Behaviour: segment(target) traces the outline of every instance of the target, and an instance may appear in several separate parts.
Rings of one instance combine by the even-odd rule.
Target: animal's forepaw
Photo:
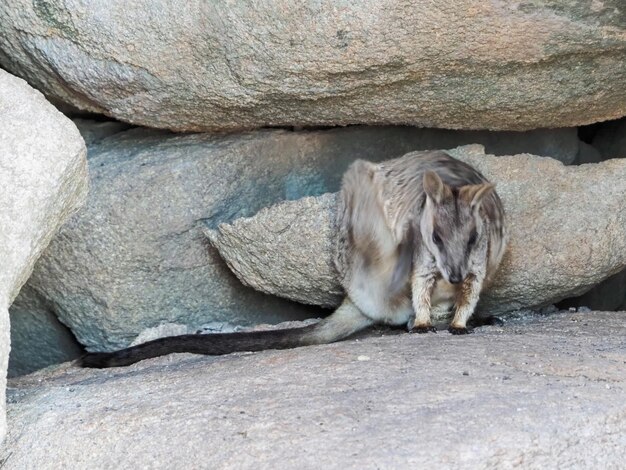
[[[465,327],[457,327],[450,325],[448,328],[448,330],[451,334],[456,335],[463,335],[472,333],[472,330]]]
[[[410,332],[413,333],[423,334],[431,332],[436,333],[437,333],[437,329],[434,326],[430,325],[427,325],[423,326],[416,326],[410,329]]]

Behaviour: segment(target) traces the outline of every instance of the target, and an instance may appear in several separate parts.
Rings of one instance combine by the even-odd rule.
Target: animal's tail
[[[317,344],[329,343],[343,339],[371,325],[373,321],[362,314],[350,300],[346,299],[340,307],[330,316],[313,325],[301,328],[263,331],[211,334],[193,334],[161,338],[114,352],[104,352],[88,353],[78,360],[78,365],[82,367],[99,368],[126,366],[142,360],[174,353],[192,353],[210,355],[221,355],[239,351],[257,351],[269,349],[285,349]]]

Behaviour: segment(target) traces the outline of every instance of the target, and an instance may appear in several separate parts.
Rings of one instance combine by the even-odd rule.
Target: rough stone
[[[102,113],[132,123],[176,130],[229,130],[264,126],[374,124],[403,124],[460,129],[522,130],[546,127],[569,127],[625,116],[626,108],[626,13],[622,0],[589,1],[495,2],[468,0],[389,2],[366,0],[338,3],[331,0],[296,4],[288,0],[222,2],[190,1],[182,11],[178,2],[113,0],[94,4],[76,0],[15,0],[0,3],[0,63],[49,95],[87,111]]]
[[[90,119],[80,118],[76,118],[72,120],[79,130],[87,146],[97,143],[106,138],[131,128],[128,124],[116,121],[112,121],[108,120],[104,121],[97,121]],[[542,153],[536,153],[540,155],[545,155]]]
[[[507,322],[504,327],[479,328],[475,334],[460,338],[441,331],[438,335],[393,334],[388,331],[329,345],[215,357],[176,355],[150,360],[123,369],[87,370],[65,365],[10,381],[8,407],[10,427],[6,446],[0,452],[3,469],[114,468],[314,468],[337,469],[457,468],[461,469],[524,468],[622,468],[626,436],[626,377],[625,312],[560,313]]]
[[[9,314],[11,329],[11,351],[8,368],[8,377],[13,377],[30,373],[48,366],[72,360],[82,355],[84,351],[70,330],[58,320],[56,316],[40,302],[37,296],[25,293],[30,287],[25,286],[16,300],[10,307]]]
[[[353,128],[311,132],[263,131],[239,135],[221,136],[203,134],[177,135],[162,131],[135,129],[116,133],[93,143],[88,149],[92,188],[86,207],[66,224],[50,245],[29,282],[28,295],[33,295],[71,329],[81,344],[91,351],[126,347],[141,331],[167,323],[183,324],[194,330],[211,321],[221,321],[240,325],[296,319],[317,315],[318,311],[243,288],[202,234],[202,226],[216,227],[218,223],[253,214],[261,208],[285,199],[295,199],[338,189],[343,170],[356,158],[382,159],[398,156],[419,146],[422,136],[411,128]]]
[[[513,155],[523,153],[527,153],[535,155],[552,157],[566,164],[574,163],[577,158],[587,157],[590,152],[585,143],[578,140],[577,128],[561,128],[559,129],[537,129],[525,132],[505,131],[479,131],[436,129],[415,129],[415,133],[420,135],[420,150],[437,149],[447,149],[469,144],[483,144],[487,153],[497,155]]]
[[[506,208],[512,239],[500,270],[491,288],[482,295],[482,308],[493,313],[549,304],[584,293],[601,281],[626,267],[626,207],[623,203],[626,193],[626,160],[614,159],[593,165],[565,166],[556,160],[527,155],[493,157],[485,154],[481,146],[466,146],[449,151],[452,155],[473,165],[495,184]],[[262,211],[252,218],[242,218],[230,224],[220,224],[216,231],[207,231],[209,237],[229,266],[244,283],[259,290],[306,303],[333,306],[338,303],[340,288],[332,265],[333,245],[334,194],[321,197],[287,202]]]
[[[263,292],[306,303],[330,308],[337,306],[345,295],[338,281],[333,262],[334,215],[336,198],[334,194],[326,194],[318,197],[309,197],[263,209],[253,217],[237,219],[231,224],[220,224],[217,229],[205,228],[204,233],[242,283]]]
[[[87,190],[87,171],[85,145],[75,126],[40,95],[22,80],[0,70],[0,261],[1,265],[0,274],[0,441],[5,433],[5,415],[4,411],[6,378],[10,341],[8,308],[29,276],[35,263],[59,227],[84,201]]]

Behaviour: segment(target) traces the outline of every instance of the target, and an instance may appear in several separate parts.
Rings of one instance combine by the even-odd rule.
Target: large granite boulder
[[[626,119],[600,123],[581,129],[581,134],[586,141],[591,141],[592,145],[579,141],[579,152],[573,164],[586,163],[595,163],[612,158],[626,158]],[[626,269],[610,277],[581,296],[571,299],[567,299],[559,305],[565,307],[574,307],[585,306],[597,310],[626,310]]]
[[[504,327],[479,328],[473,336],[457,337],[444,332],[434,335],[370,335],[329,345],[217,357],[174,355],[145,361],[126,368],[102,370],[80,369],[66,365],[11,381],[8,409],[11,424],[6,445],[0,452],[3,470],[82,468],[197,468],[364,469],[451,468],[460,469],[525,468],[622,468],[626,427],[625,312],[594,312],[586,314],[568,313],[511,322]]]
[[[525,155],[493,157],[485,154],[481,146],[467,146],[449,151],[453,155],[473,165],[495,184],[506,209],[511,235],[510,245],[494,284],[482,297],[482,308],[494,313],[548,304],[583,293],[599,282],[626,267],[626,160],[618,159],[583,166],[565,166],[554,159]],[[336,306],[342,294],[332,263],[334,227],[334,194],[288,202],[263,210],[251,218],[243,218],[206,232],[229,266],[244,283],[261,291],[316,305]]]
[[[360,0],[339,4],[332,0],[294,4],[289,0],[221,2],[189,1],[182,10],[178,1],[129,1],[84,2],[80,0],[15,0],[0,2],[0,63],[50,96],[85,110],[102,113],[133,123],[176,130],[225,130],[284,125],[411,124],[427,127],[522,130],[543,127],[570,127],[626,115],[626,15],[622,0],[550,2],[486,2],[479,0],[412,1]]]
[[[62,223],[85,201],[88,185],[85,145],[76,127],[37,92],[20,79],[0,70],[0,302],[0,439],[5,435],[5,391],[10,339],[8,309],[32,271],[36,261]]]

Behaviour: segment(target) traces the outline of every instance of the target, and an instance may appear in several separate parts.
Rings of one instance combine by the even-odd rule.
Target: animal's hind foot
[[[450,325],[448,328],[448,330],[451,334],[456,335],[464,335],[472,333],[472,330],[465,327],[457,327]]]

